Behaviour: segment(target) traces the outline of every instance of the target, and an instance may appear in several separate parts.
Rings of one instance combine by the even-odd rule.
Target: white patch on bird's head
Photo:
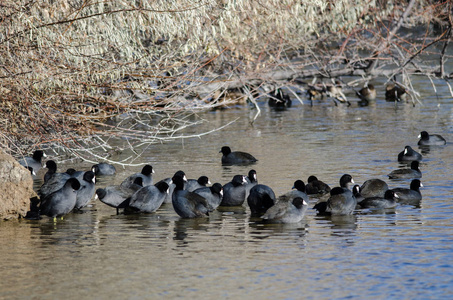
[[[420,187],[424,187],[424,186],[420,181]]]
[[[97,194],[96,194],[95,193],[95,198],[93,199],[98,200],[99,198]]]
[[[183,178],[184,181],[188,181],[186,175],[184,175]]]
[[[241,182],[243,183],[247,183],[246,176],[242,176],[243,181]]]
[[[306,201],[304,199],[302,204],[304,205],[308,205]]]
[[[394,192],[394,197],[399,199],[400,197],[395,193]]]
[[[351,179],[351,183],[355,183],[352,177]]]

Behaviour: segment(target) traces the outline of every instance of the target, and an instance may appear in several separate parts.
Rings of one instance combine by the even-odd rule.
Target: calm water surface
[[[251,217],[248,207],[218,210],[205,219],[187,220],[178,218],[171,205],[164,205],[156,214],[138,215],[116,215],[115,210],[96,200],[81,213],[70,214],[56,223],[47,218],[37,221],[24,220],[0,222],[0,299],[78,299],[85,298],[108,299],[177,298],[212,298],[355,299],[444,299],[453,295],[453,177],[453,125],[453,105],[446,86],[438,85],[440,97],[433,95],[430,82],[415,82],[422,93],[422,105],[394,105],[383,100],[383,86],[375,82],[381,90],[376,105],[361,108],[354,102],[351,107],[334,107],[330,101],[318,102],[311,106],[298,103],[286,111],[274,112],[263,103],[262,114],[252,127],[248,123],[255,112],[246,107],[200,114],[207,122],[186,133],[196,133],[219,127],[239,117],[233,125],[202,138],[194,138],[150,146],[142,160],[154,166],[156,181],[170,176],[180,168],[191,178],[208,175],[211,181],[225,184],[236,174],[246,174],[250,168],[256,168],[259,182],[271,186],[278,195],[290,190],[294,181],[314,174],[332,186],[337,185],[341,174],[350,173],[358,184],[370,178],[385,179],[391,187],[408,186],[410,181],[389,181],[386,174],[400,166],[395,157],[408,144],[421,151],[416,144],[420,130],[442,134],[450,143],[443,147],[431,148],[421,163],[423,200],[420,207],[402,206],[388,212],[360,212],[348,217],[320,217],[310,208],[301,224],[290,225],[265,225]],[[219,149],[228,144],[232,149],[251,152],[260,160],[253,166],[221,167]],[[115,177],[99,178],[99,187],[118,183],[130,173],[139,171],[141,167],[119,169]],[[68,165],[59,167],[89,168],[92,164]],[[317,201],[313,197],[310,207]]]

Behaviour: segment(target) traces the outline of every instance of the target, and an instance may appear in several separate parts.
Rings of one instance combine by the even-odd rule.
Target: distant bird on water
[[[418,145],[425,146],[431,146],[431,145],[435,146],[440,145],[444,145],[446,144],[446,140],[441,135],[435,134],[429,134],[428,132],[424,131],[422,131],[418,137],[419,138]]]
[[[254,163],[258,161],[255,157],[248,153],[244,152],[236,151],[232,152],[230,147],[226,146],[221,147],[221,151],[219,152],[223,154],[221,160],[223,165],[242,165]]]

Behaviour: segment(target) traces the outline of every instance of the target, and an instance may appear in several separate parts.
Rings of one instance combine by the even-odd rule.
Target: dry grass
[[[109,141],[119,136],[128,140],[122,148],[137,149],[140,141],[150,144],[175,137],[183,128],[196,124],[188,114],[226,104],[211,99],[236,101],[222,96],[230,89],[242,86],[245,82],[256,81],[256,86],[280,79],[267,74],[284,70],[282,77],[286,82],[296,74],[300,77],[333,77],[333,70],[367,62],[362,53],[369,53],[370,57],[386,37],[393,20],[398,20],[405,10],[397,1],[308,0],[304,1],[201,0],[197,1],[138,0],[134,1],[86,1],[66,0],[60,1],[6,0],[0,4],[0,93],[2,100],[0,109],[1,141],[8,152],[17,154],[27,152],[34,148],[49,147],[92,160],[108,159],[109,154],[123,149],[114,149]],[[418,1],[406,25],[451,22],[451,2]],[[399,66],[419,49],[428,39],[417,42],[400,37],[379,55]],[[401,68],[396,75],[407,73],[407,68]],[[444,35],[438,42],[445,42],[445,30]]]

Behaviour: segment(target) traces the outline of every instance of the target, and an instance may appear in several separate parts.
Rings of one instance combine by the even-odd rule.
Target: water
[[[235,298],[334,299],[351,298],[445,299],[453,294],[453,270],[451,257],[453,253],[453,178],[453,153],[450,142],[447,146],[431,148],[421,163],[423,200],[420,207],[402,206],[387,212],[364,212],[346,217],[320,217],[310,208],[301,224],[283,225],[265,225],[251,217],[248,207],[218,210],[205,219],[181,220],[170,205],[164,205],[156,214],[140,215],[116,215],[115,210],[98,201],[84,209],[84,213],[73,213],[55,223],[48,218],[38,221],[25,220],[0,222],[0,265],[1,271],[0,298],[108,299],[177,298]],[[171,176],[176,170],[183,169],[190,179],[207,174],[211,181],[225,184],[236,174],[246,174],[250,168],[256,168],[259,182],[271,186],[278,195],[290,190],[294,181],[314,174],[332,186],[337,185],[341,174],[350,173],[358,184],[370,178],[385,179],[391,187],[408,186],[410,181],[389,181],[385,175],[400,166],[396,160],[397,154],[408,144],[421,151],[416,145],[419,132],[441,133],[449,142],[453,140],[453,106],[446,86],[439,84],[439,98],[433,95],[430,82],[415,81],[422,94],[422,105],[399,104],[397,108],[383,100],[383,86],[375,82],[380,91],[376,105],[360,108],[354,104],[350,107],[335,107],[328,100],[311,106],[297,103],[290,110],[277,112],[263,105],[262,114],[252,127],[249,122],[255,111],[244,107],[200,114],[207,122],[186,132],[195,133],[219,127],[239,117],[234,124],[211,135],[150,146],[141,159],[154,165],[156,181]],[[219,150],[223,145],[252,153],[260,160],[254,166],[221,167]],[[100,178],[99,186],[117,184],[130,173],[138,171],[140,167],[119,169],[116,177]],[[68,167],[89,168],[91,164],[58,166],[63,170]],[[317,201],[312,199],[310,207]]]

